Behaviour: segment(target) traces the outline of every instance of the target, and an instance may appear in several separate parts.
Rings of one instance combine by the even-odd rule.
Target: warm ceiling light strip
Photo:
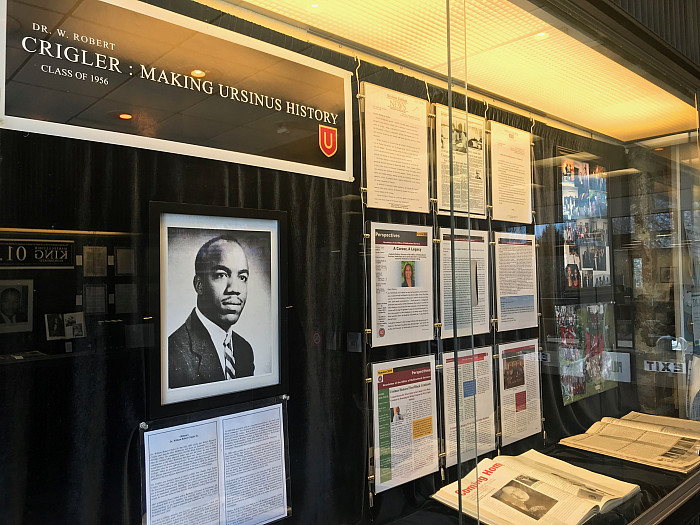
[[[64,235],[68,234],[73,235],[121,236],[140,236],[143,234],[137,233],[118,232],[96,231],[68,230],[54,229],[42,229],[20,228],[0,228],[0,232],[30,234],[59,234]]]
[[[561,30],[534,15],[539,9],[523,0],[517,0],[517,4],[504,0],[467,0],[465,8],[453,9],[450,14],[452,34],[452,73],[455,78],[465,80],[465,61],[467,65],[466,84],[475,88],[535,109],[556,119],[574,123],[604,135],[627,141],[695,129],[697,114],[695,108],[653,83],[570,35],[568,30]],[[250,5],[256,12],[264,12],[338,37],[346,41],[362,43],[363,48],[375,49],[404,63],[413,64],[442,76],[447,75],[446,52],[446,13],[431,0],[384,0],[380,2],[358,2],[354,0],[335,0],[330,4],[312,8],[311,3],[294,0],[227,1],[233,11]],[[208,5],[221,4],[221,0],[201,0]]]

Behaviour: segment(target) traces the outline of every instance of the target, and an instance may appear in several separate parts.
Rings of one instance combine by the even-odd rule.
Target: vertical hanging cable
[[[357,65],[355,71],[357,90],[355,95],[358,102],[358,116],[360,156],[360,190],[362,221],[362,234],[363,288],[363,336],[362,369],[367,375],[369,359],[369,345],[367,339],[367,332],[369,313],[368,303],[369,299],[369,287],[367,261],[366,212],[366,200],[363,192],[366,187],[366,177],[364,159],[364,142],[363,107],[364,101],[360,89],[359,71],[361,66],[360,58],[356,57]],[[367,381],[364,391],[365,397],[364,402],[366,416],[365,420],[366,431],[365,435],[367,455],[367,476],[368,502],[370,509],[373,505],[372,484],[369,480],[372,473],[373,456],[370,452],[370,445],[372,441],[372,429],[370,404],[372,383]],[[365,508],[363,504],[363,513]]]
[[[475,284],[478,291],[478,269],[472,265],[472,227],[471,204],[471,190],[470,183],[471,179],[469,146],[467,146],[466,167],[466,174],[467,190],[466,194],[467,206],[468,254],[467,260],[470,276],[470,284]],[[463,42],[465,97],[465,124],[467,136],[467,145],[469,144],[469,98],[467,73],[468,69],[466,0],[462,2],[462,13],[464,13],[464,38]],[[470,286],[469,302],[470,308],[469,325],[470,329],[469,338],[469,347],[471,351],[471,377],[475,384],[477,380],[476,363],[474,357],[475,342],[474,331],[474,305],[473,300],[474,294]],[[474,416],[473,425],[475,466],[478,465],[479,454],[478,445],[477,414],[477,397],[475,394],[472,398],[472,409]],[[476,494],[476,504],[477,520],[480,521],[479,488],[477,483]],[[485,138],[482,134],[482,152],[485,152]],[[453,322],[456,334],[456,322]],[[483,175],[486,181],[486,172]],[[485,119],[483,128],[485,132]],[[474,277],[470,274],[474,271]]]
[[[452,108],[453,104],[453,83],[451,61],[451,31],[450,0],[446,0],[447,59],[448,119],[450,126],[448,157],[449,155],[449,182],[450,204],[450,238],[452,293],[452,321],[454,346],[453,350],[455,406],[456,436],[457,470],[458,516],[459,525],[463,523],[462,516],[463,510],[461,492],[462,494],[461,472],[462,468],[460,430],[459,395],[456,395],[459,391],[458,348],[456,305],[455,267],[455,241],[454,236],[455,226],[454,203],[454,187],[453,130],[452,126],[453,118]]]

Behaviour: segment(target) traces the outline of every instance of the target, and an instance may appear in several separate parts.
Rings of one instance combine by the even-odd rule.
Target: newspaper
[[[661,416],[648,415],[635,412],[631,412],[621,419],[611,418],[604,418],[599,422],[594,423],[585,433],[562,439],[561,444],[655,467],[684,473],[688,473],[700,464],[700,422],[691,421]]]
[[[606,512],[640,491],[639,486],[618,481],[583,469],[533,451],[529,451],[519,456],[499,456],[494,459],[483,459],[475,469],[462,479],[462,500],[463,512],[490,525],[511,525],[530,524],[553,525],[574,525],[583,523],[595,514]],[[453,508],[459,508],[457,482],[453,482],[433,495],[435,499]]]

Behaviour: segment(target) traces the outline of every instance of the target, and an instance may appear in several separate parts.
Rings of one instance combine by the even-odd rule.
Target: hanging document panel
[[[535,236],[527,235],[495,232],[496,296],[497,300],[498,332],[538,326],[536,261],[535,256]]]
[[[375,492],[379,492],[438,471],[437,414],[436,408],[435,357],[430,355],[426,356],[372,364]]]
[[[438,211],[442,214],[450,214],[450,151],[452,155],[452,189],[455,214],[466,214],[478,218],[486,218],[486,182],[485,171],[484,126],[485,122],[483,118],[454,109],[452,109],[452,123],[450,127],[450,114],[448,106],[435,105],[436,125],[435,139]]]
[[[428,145],[427,106],[425,101],[417,98],[363,82],[366,163],[367,181],[367,207],[426,213],[429,212],[428,181],[429,174],[427,149]]]
[[[491,168],[493,219],[528,224],[532,223],[530,133],[495,122],[490,122],[491,136]]]
[[[493,355],[491,346],[457,352],[459,388],[456,394],[459,399],[461,461],[469,460],[495,449],[495,431],[493,393]],[[451,466],[457,464],[456,424],[454,365],[455,360],[453,352],[446,352],[444,356],[443,377],[446,465]]]
[[[488,260],[488,233],[474,230],[454,229],[454,263],[455,269],[454,280],[456,291],[457,336],[461,337],[475,334],[488,333],[490,329],[490,306]],[[453,337],[454,333],[452,298],[452,257],[451,234],[449,228],[440,228],[441,263],[440,261],[442,324],[441,336],[443,339]]]
[[[504,446],[537,433],[542,430],[539,363],[539,344],[537,339],[498,345],[500,366],[499,383],[500,389],[502,444]]]
[[[428,227],[378,223],[372,223],[371,228],[372,249],[371,260],[371,278],[372,346],[380,346],[430,340],[434,336],[432,271],[432,229]]]

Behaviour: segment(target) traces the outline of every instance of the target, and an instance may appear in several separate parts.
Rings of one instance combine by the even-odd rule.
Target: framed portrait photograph
[[[160,344],[157,359],[151,359],[151,405],[154,412],[164,415],[203,409],[282,394],[286,389],[286,323],[283,316],[286,303],[286,214],[282,212],[151,202],[151,220],[152,244],[158,243],[151,263],[156,277],[152,299],[158,303]]]
[[[33,330],[33,280],[0,280],[0,334],[6,333],[29,332]]]

